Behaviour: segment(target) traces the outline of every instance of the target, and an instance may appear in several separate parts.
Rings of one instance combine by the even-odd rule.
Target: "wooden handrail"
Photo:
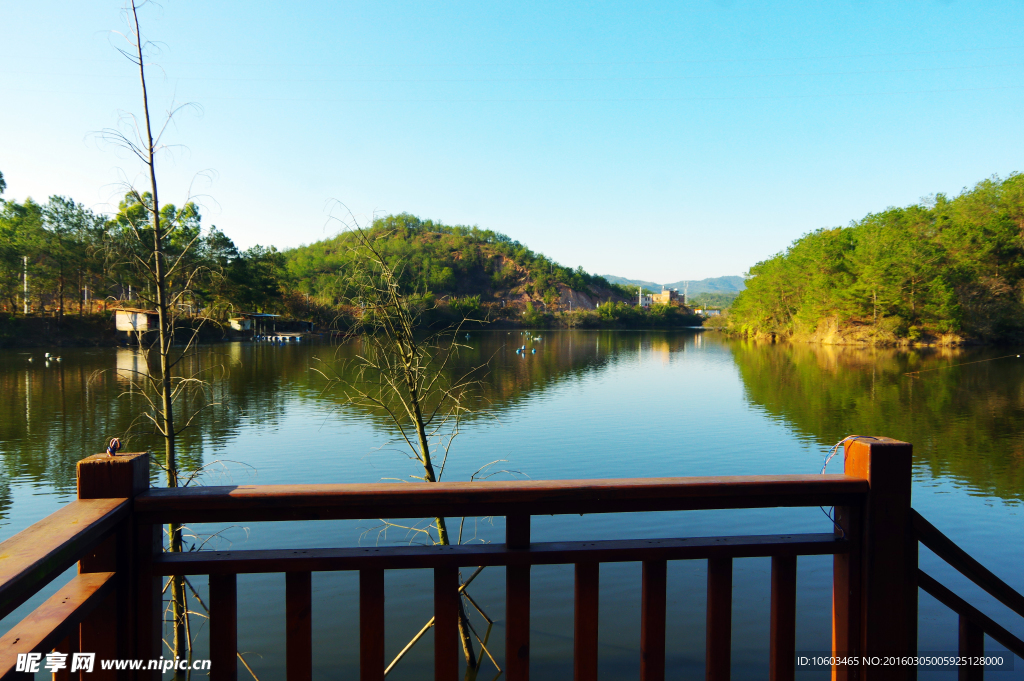
[[[4,617],[84,556],[111,533],[130,514],[130,503],[125,499],[88,499],[72,501],[50,515],[0,544],[0,617]]]
[[[6,679],[15,671],[18,655],[33,652],[45,653],[54,648],[81,620],[101,603],[103,599],[114,587],[115,573],[89,573],[78,575],[25,618],[7,634],[0,639],[0,679]]]
[[[312,631],[309,618],[311,572],[360,570],[360,618],[363,633],[383,631],[383,575],[385,569],[432,568],[435,582],[435,667],[441,677],[454,679],[458,669],[458,568],[462,566],[506,566],[506,674],[509,681],[526,680],[529,667],[531,565],[573,564],[579,578],[576,617],[597,617],[598,565],[610,562],[643,562],[643,680],[664,680],[667,560],[707,559],[715,578],[709,585],[709,630],[717,633],[708,653],[722,679],[728,676],[732,559],[767,555],[773,558],[773,674],[785,678],[793,649],[796,560],[801,555],[836,555],[837,559],[861,550],[861,535],[836,533],[554,542],[531,542],[530,519],[535,515],[834,505],[842,509],[860,509],[881,483],[861,474],[703,477],[606,480],[243,486],[146,490],[148,463],[143,455],[131,457],[92,457],[79,463],[79,499],[0,545],[0,616],[11,611],[78,560],[81,574],[11,631],[0,654],[0,667],[16,658],[16,653],[51,647],[77,627],[81,643],[109,658],[151,655],[160,648],[160,575],[205,573],[211,576],[210,617],[212,671],[217,678],[233,678],[237,640],[237,574],[281,571],[288,574],[288,649],[296,670],[307,669]],[[206,522],[432,517],[439,516],[505,516],[506,544],[454,546],[410,546],[161,553],[158,525],[169,521]],[[384,662],[381,646],[369,636],[360,653],[368,678],[377,678]],[[576,654],[584,671],[590,666],[584,637]]]
[[[1024,617],[1024,597],[967,553],[917,512],[911,509],[913,528],[919,541],[950,565],[1017,614]]]
[[[851,475],[822,475],[736,476],[594,480],[482,482],[282,485],[152,489],[135,497],[135,510],[140,523],[187,522],[211,522],[430,517],[531,515],[839,505],[858,502],[868,490],[868,481]]]
[[[921,588],[942,603],[958,614],[965,617],[983,629],[984,633],[1020,657],[1024,658],[1024,642],[983,613],[923,571],[918,570],[918,583]]]
[[[813,534],[562,542],[532,543],[527,551],[510,549],[504,544],[478,544],[455,546],[360,547],[356,548],[211,551],[160,554],[153,560],[153,570],[160,575],[183,574],[237,574],[298,571],[311,572],[371,569],[424,569],[442,567],[570,564],[586,562],[600,563],[663,560],[688,560],[718,557],[750,557],[816,555],[832,555],[848,551],[849,543],[831,534]]]

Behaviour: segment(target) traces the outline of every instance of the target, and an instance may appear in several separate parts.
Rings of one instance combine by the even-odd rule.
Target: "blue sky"
[[[168,1],[141,11],[145,36],[163,44],[151,70],[153,106],[161,112],[173,101],[199,103],[202,115],[184,112],[166,138],[181,145],[161,163],[164,199],[180,203],[192,192],[204,203],[204,223],[217,225],[243,247],[259,243],[288,247],[330,236],[340,227],[327,219],[333,201],[341,201],[360,218],[406,211],[426,218],[499,230],[571,267],[662,282],[741,273],[812,229],[843,224],[891,205],[906,205],[938,191],[954,194],[988,176],[1022,170],[1024,95],[1024,5],[1020,2],[623,2],[583,3],[394,1],[277,3]],[[119,111],[140,111],[137,76],[114,49],[123,21],[118,2],[4,3],[0,8],[0,170],[8,181],[7,199],[65,194],[100,211],[116,206],[122,180],[139,181],[139,167],[90,133],[117,124]]]

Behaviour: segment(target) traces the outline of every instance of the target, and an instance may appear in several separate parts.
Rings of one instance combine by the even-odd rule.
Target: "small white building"
[[[122,308],[115,310],[115,327],[117,331],[126,332],[145,332],[157,329],[159,324],[158,311],[133,308]]]
[[[638,306],[642,308],[649,308],[653,303],[653,296],[649,294],[644,293],[643,289],[640,289],[638,296]]]
[[[229,318],[229,324],[230,328],[236,331],[251,332],[257,335],[267,335],[277,330],[275,322],[281,316],[274,314],[241,312],[236,316]]]

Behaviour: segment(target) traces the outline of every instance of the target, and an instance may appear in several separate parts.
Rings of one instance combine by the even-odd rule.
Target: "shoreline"
[[[80,316],[68,314],[61,319],[54,316],[0,316],[0,349],[37,348],[108,347],[121,347],[127,344],[114,328],[113,311]],[[555,324],[547,325],[527,324],[514,319],[502,318],[486,324],[476,324],[464,327],[465,331],[475,332],[519,329],[536,331],[567,330],[670,331],[697,329],[723,331],[723,327],[706,327],[701,325],[637,326],[610,324],[582,324],[571,326]],[[251,340],[251,335],[240,334],[220,323],[203,323],[200,332],[200,342],[209,343]],[[313,334],[328,337],[338,330],[324,329]]]

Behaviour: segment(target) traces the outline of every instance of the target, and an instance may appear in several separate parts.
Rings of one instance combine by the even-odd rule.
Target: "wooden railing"
[[[15,671],[18,655],[56,650],[70,655],[78,651],[92,652],[104,659],[130,658],[138,645],[134,635],[132,602],[137,599],[137,586],[130,577],[143,571],[136,563],[132,548],[132,498],[149,487],[148,456],[138,454],[119,457],[96,455],[78,463],[78,499],[0,544],[0,617],[5,617],[77,563],[79,573],[0,639],[0,678],[34,678]],[[98,673],[90,677],[99,679],[115,677]]]
[[[1024,658],[1024,641],[1013,634],[922,570],[916,570],[919,587],[959,615],[959,657],[976,659],[984,657],[984,638],[986,634],[1019,657]],[[1019,616],[1024,617],[1024,597],[978,562],[915,511],[911,511],[913,530],[919,542]],[[966,665],[961,670],[960,681],[980,681],[984,674],[984,666]]]
[[[135,499],[135,515],[139,524],[206,521],[231,522],[251,521],[484,516],[505,516],[506,543],[444,547],[416,546],[294,550],[207,551],[153,556],[154,571],[161,575],[211,575],[211,601],[216,588],[222,599],[211,607],[211,639],[218,642],[212,666],[229,665],[235,655],[235,574],[279,572],[287,573],[288,670],[309,669],[311,628],[308,609],[311,572],[357,570],[360,574],[361,679],[383,679],[385,664],[383,647],[384,569],[433,569],[435,596],[434,655],[435,679],[455,679],[458,673],[458,568],[503,565],[506,569],[506,678],[528,678],[531,565],[570,564],[576,568],[576,621],[584,624],[577,633],[574,653],[578,679],[596,679],[598,576],[599,563],[631,561],[643,562],[643,594],[640,673],[642,679],[664,679],[666,561],[703,558],[709,561],[708,662],[716,671],[709,678],[729,677],[732,558],[770,555],[773,559],[776,644],[776,665],[781,671],[793,665],[795,573],[796,556],[844,553],[851,543],[832,534],[553,542],[531,543],[530,516],[535,515],[857,504],[866,495],[867,482],[846,476],[808,476],[472,483],[264,486],[153,490]]]
[[[360,679],[380,681],[384,676],[384,570],[425,569],[434,571],[434,678],[455,681],[459,672],[459,567],[502,566],[506,569],[505,676],[511,681],[529,678],[531,566],[569,563],[575,567],[575,679],[597,679],[599,564],[626,561],[642,562],[640,679],[654,681],[665,679],[667,560],[708,560],[706,679],[730,678],[733,558],[772,557],[769,678],[793,679],[795,671],[796,578],[798,556],[833,555],[833,651],[839,655],[910,654],[916,649],[917,582],[930,593],[931,581],[917,570],[917,535],[931,548],[940,544],[910,509],[911,446],[881,438],[852,440],[845,446],[845,474],[657,479],[345,485],[247,486],[149,490],[146,455],[94,456],[79,463],[79,500],[0,545],[0,613],[5,616],[78,560],[80,574],[0,639],[0,678],[14,678],[17,653],[84,650],[108,658],[152,659],[160,656],[162,623],[161,581],[169,575],[209,575],[211,678],[237,679],[237,574],[279,572],[286,574],[286,656],[289,681],[312,678],[311,573],[325,571],[359,571]],[[167,523],[438,517],[505,517],[504,544],[219,551],[163,553],[160,527]],[[823,534],[531,542],[531,516],[539,515],[803,506],[835,506],[835,529]],[[833,679],[897,678],[891,668],[835,667]],[[959,555],[951,563],[970,577],[985,569]],[[114,672],[97,671],[82,678],[117,678]],[[1008,588],[986,578],[985,583],[1005,596]],[[148,670],[131,678],[159,678]]]

